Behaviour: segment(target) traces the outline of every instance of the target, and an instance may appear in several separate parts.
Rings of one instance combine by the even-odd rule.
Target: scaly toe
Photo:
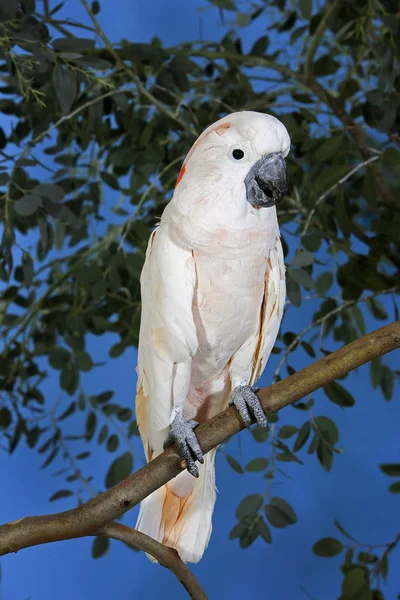
[[[250,410],[252,412],[259,426],[263,428],[267,428],[268,424],[264,411],[256,394],[261,389],[257,387],[244,385],[242,386],[238,386],[233,390],[230,401],[230,404],[234,404],[243,420],[248,428],[251,424]]]

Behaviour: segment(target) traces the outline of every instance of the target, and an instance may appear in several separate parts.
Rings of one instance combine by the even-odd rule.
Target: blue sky
[[[247,493],[264,492],[266,481],[258,474],[237,474],[228,466],[224,453],[232,454],[243,464],[253,457],[267,455],[269,449],[257,444],[247,431],[235,437],[217,458],[217,484],[219,491],[214,518],[214,529],[210,544],[201,562],[192,569],[211,598],[242,598],[260,597],[276,600],[307,598],[301,587],[315,600],[332,600],[340,595],[338,572],[339,559],[322,559],[312,555],[311,546],[320,537],[337,535],[332,520],[337,519],[357,538],[368,543],[390,542],[400,525],[398,497],[387,493],[388,478],[379,471],[378,463],[400,461],[398,430],[400,411],[398,397],[387,404],[379,392],[370,388],[368,367],[363,367],[346,381],[356,400],[355,408],[343,410],[329,402],[321,392],[315,394],[314,415],[329,415],[338,425],[343,453],[337,457],[331,474],[323,471],[315,457],[300,452],[305,465],[284,464],[284,470],[292,479],[281,476],[273,488],[274,494],[284,497],[297,511],[298,524],[285,529],[272,529],[273,545],[268,545],[258,539],[248,550],[240,550],[237,540],[228,541],[228,534],[235,522],[234,513],[239,502]],[[0,600],[70,600],[107,600],[111,597],[120,600],[142,597],[148,599],[159,598],[161,588],[164,599],[187,597],[182,587],[167,570],[150,563],[143,554],[133,552],[117,542],[111,542],[111,553],[96,562],[90,556],[91,539],[82,539],[32,548],[1,559],[2,579],[0,586]],[[204,4],[196,1],[174,0],[166,4],[160,0],[149,0],[145,3],[103,0],[99,19],[109,37],[114,41],[124,37],[133,41],[147,41],[157,34],[166,45],[192,39],[220,39],[224,32],[216,10],[198,11]],[[0,521],[10,521],[27,515],[71,508],[70,498],[50,505],[47,500],[61,485],[59,479],[50,476],[60,465],[44,472],[39,469],[43,458],[21,446],[11,458],[0,454],[0,473],[3,492],[0,497]],[[88,350],[97,361],[105,360],[106,366],[85,375],[83,385],[87,393],[98,393],[106,389],[114,389],[116,402],[133,407],[135,384],[136,352],[130,349],[117,361],[110,361],[107,352],[114,339],[110,335],[101,346],[96,337],[88,340]],[[95,472],[94,485],[100,490],[111,455],[99,450],[86,472]],[[312,307],[305,303],[300,312],[289,308],[284,329],[299,330],[299,313],[304,324],[308,323]],[[400,558],[399,548],[390,560],[387,594],[389,600],[400,590],[393,567]],[[290,407],[281,412],[281,423],[301,424],[306,416]],[[84,13],[78,0],[69,0],[63,10],[65,15],[79,20]],[[45,385],[46,397],[55,398],[58,393],[58,377],[52,377]],[[278,359],[274,355],[261,381],[263,385],[269,384]],[[140,468],[142,454],[140,442],[134,439],[136,468]],[[310,359],[301,355],[290,363],[296,367],[305,366]],[[127,515],[125,522],[133,526],[138,512],[136,508]],[[370,330],[380,325],[367,318],[367,326]],[[396,357],[393,353],[386,360],[395,367]],[[391,303],[387,302],[388,311],[392,314]],[[255,33],[263,34],[258,24]]]

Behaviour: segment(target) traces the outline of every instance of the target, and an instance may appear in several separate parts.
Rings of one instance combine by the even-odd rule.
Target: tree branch
[[[0,527],[0,556],[32,546],[55,541],[95,535],[106,535],[134,542],[133,538],[138,539],[137,535],[112,522],[170,480],[183,470],[184,466],[174,447],[170,447],[144,467],[117,485],[77,508],[60,513],[36,517],[27,517]],[[258,394],[266,413],[275,412],[315,391],[330,382],[346,374],[374,358],[400,348],[400,321],[396,321],[357,340],[305,368],[284,380],[261,390]],[[202,450],[205,454],[246,427],[233,406],[196,428],[196,433]],[[149,545],[145,551],[152,553]],[[164,555],[162,560],[167,560]]]
[[[174,574],[194,600],[207,600],[207,597],[197,580],[180,558],[178,552],[174,549],[164,545],[144,534],[120,523],[112,522],[104,527],[102,531],[98,534],[121,541],[129,545],[142,550],[154,557],[161,565],[167,567]]]

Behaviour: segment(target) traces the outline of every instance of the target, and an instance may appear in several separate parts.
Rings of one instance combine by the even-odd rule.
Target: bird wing
[[[261,308],[261,314],[259,335],[258,342],[254,356],[252,373],[250,383],[251,386],[259,379],[265,367],[275,342],[279,329],[283,313],[286,295],[285,270],[281,240],[277,237],[275,245],[270,252],[267,261],[263,302]]]
[[[192,305],[196,279],[194,259],[191,251],[179,246],[171,240],[167,223],[161,225],[152,233],[148,246],[141,278],[142,310],[138,354],[138,376],[136,409],[139,429],[146,451],[154,450],[158,453],[162,451],[162,446],[165,436],[165,430],[170,424],[173,418],[175,409],[183,405],[190,385],[191,358],[197,350],[198,342],[192,311]]]

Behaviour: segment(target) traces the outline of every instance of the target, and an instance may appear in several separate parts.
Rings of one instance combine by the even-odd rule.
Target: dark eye
[[[244,151],[241,149],[237,148],[232,151],[232,157],[236,160],[241,160],[244,156]]]

